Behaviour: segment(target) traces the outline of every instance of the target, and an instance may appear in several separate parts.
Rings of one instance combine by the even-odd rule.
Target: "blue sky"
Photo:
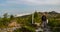
[[[35,8],[37,11],[55,11],[60,12],[60,0],[0,0],[0,16],[4,14],[4,13],[15,14],[30,13],[34,12]]]

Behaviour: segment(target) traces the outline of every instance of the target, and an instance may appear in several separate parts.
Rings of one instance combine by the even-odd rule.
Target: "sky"
[[[4,14],[4,13],[13,14],[22,14],[29,13],[33,13],[36,9],[36,11],[41,12],[48,11],[46,12],[53,11],[60,12],[60,0],[0,0],[0,16]]]

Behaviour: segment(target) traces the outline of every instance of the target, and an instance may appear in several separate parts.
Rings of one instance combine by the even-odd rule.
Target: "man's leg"
[[[47,26],[47,22],[45,20],[44,24],[44,28],[48,27]]]

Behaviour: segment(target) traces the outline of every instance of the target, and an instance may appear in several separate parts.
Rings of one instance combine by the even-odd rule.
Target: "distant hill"
[[[50,12],[48,13],[50,14],[58,14],[58,12],[52,11]]]
[[[54,18],[52,17],[57,17],[60,16],[60,13],[53,11],[49,12],[45,12],[49,18],[51,17]],[[17,17],[23,18],[27,18],[32,16],[32,14],[28,14],[26,15],[19,16]],[[41,17],[43,12],[36,12],[38,15],[38,17]],[[35,14],[34,15],[37,17]],[[60,18],[60,17],[59,17],[59,18]]]

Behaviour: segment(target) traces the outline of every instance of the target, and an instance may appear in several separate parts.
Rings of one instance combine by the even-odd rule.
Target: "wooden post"
[[[34,12],[32,15],[32,24],[34,24]]]

